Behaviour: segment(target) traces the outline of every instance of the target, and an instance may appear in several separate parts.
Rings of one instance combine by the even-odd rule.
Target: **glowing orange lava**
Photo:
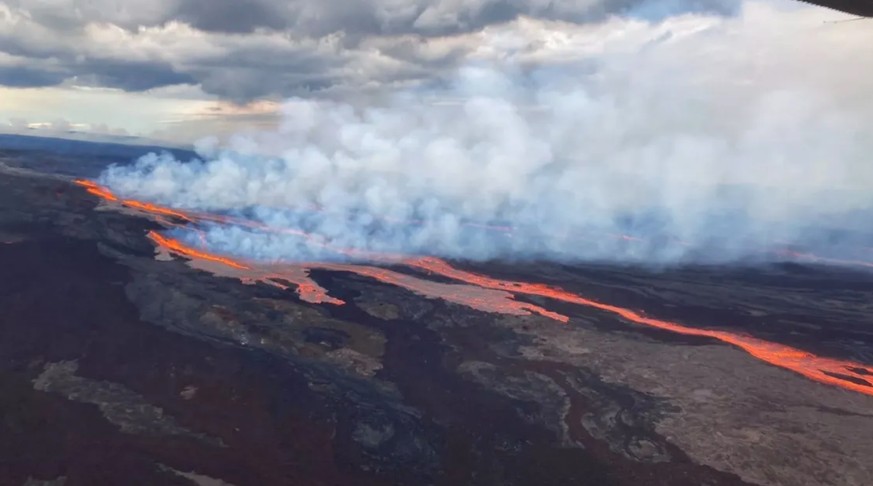
[[[147,236],[160,246],[168,249],[178,254],[195,259],[200,259],[222,264],[234,268],[242,270],[251,268],[229,258],[218,256],[207,252],[201,251],[188,247],[177,240],[165,237],[154,231],[149,231]]]
[[[112,202],[119,202],[125,206],[155,215],[174,217],[190,222],[195,222],[189,215],[183,212],[141,201],[130,199],[121,199],[114,195],[110,190],[91,181],[76,179],[74,183],[85,188],[91,194],[97,196],[102,199]]]
[[[684,335],[713,338],[738,347],[755,357],[769,363],[798,373],[813,380],[873,396],[873,385],[867,380],[868,376],[873,375],[873,368],[856,362],[821,357],[787,346],[762,340],[749,336],[714,330],[709,330],[689,327],[673,322],[646,317],[636,311],[591,300],[559,289],[538,284],[501,280],[457,269],[440,259],[431,257],[406,260],[408,264],[450,278],[489,288],[508,290],[518,293],[539,296],[596,309],[617,315],[630,322]],[[849,377],[855,381],[846,380],[832,375],[840,375]]]
[[[74,183],[83,187],[86,188],[87,192],[100,198],[105,200],[115,202],[119,199],[110,191],[90,181],[80,179],[76,179]]]
[[[327,303],[340,305],[345,302],[327,295],[326,291],[308,277],[308,272],[311,268],[353,273],[395,286],[401,287],[428,298],[437,298],[487,312],[503,313],[513,315],[528,315],[532,312],[564,322],[569,321],[567,317],[532,304],[516,301],[509,292],[478,287],[474,286],[433,282],[383,268],[361,265],[310,262],[303,265],[281,264],[259,264],[255,262],[244,262],[190,247],[175,239],[163,236],[155,232],[149,232],[148,237],[154,241],[156,245],[171,252],[192,259],[216,263],[245,272],[234,276],[249,283],[262,282],[284,289],[288,287],[281,282],[294,283],[302,300],[315,303]]]
[[[295,285],[297,293],[302,300],[313,303],[341,305],[345,302],[328,295],[326,290],[319,286],[308,275],[308,268],[297,265],[267,265],[254,262],[244,262],[188,246],[178,240],[150,231],[147,236],[160,248],[192,260],[193,266],[221,275],[237,278],[248,284],[260,282],[285,290],[289,288],[284,282]],[[203,262],[218,264],[218,268],[203,265]]]
[[[405,258],[394,255],[382,255],[359,251],[333,248],[321,239],[299,230],[274,228],[253,221],[203,213],[185,213],[143,202],[118,198],[110,191],[92,182],[77,180],[77,184],[86,188],[93,195],[157,216],[170,216],[194,223],[202,221],[243,225],[254,229],[284,233],[305,238],[314,243],[344,254],[368,258],[375,262],[399,264],[445,277],[464,284],[450,284],[431,281],[383,268],[364,265],[325,263],[308,263],[304,265],[268,264],[241,261],[190,247],[177,240],[163,236],[153,231],[147,234],[157,246],[196,261],[209,262],[231,269],[232,275],[248,283],[262,282],[285,289],[283,281],[296,285],[298,294],[305,301],[340,305],[344,302],[331,296],[308,277],[308,271],[315,268],[353,273],[404,288],[427,297],[438,298],[484,311],[516,315],[535,313],[563,322],[568,322],[568,317],[539,306],[515,300],[514,296],[520,294],[537,296],[594,309],[618,316],[629,322],[678,334],[711,338],[738,347],[757,359],[794,372],[818,382],[873,396],[873,386],[868,378],[873,375],[873,367],[850,361],[821,357],[805,351],[741,334],[690,327],[674,322],[648,317],[637,311],[592,300],[548,285],[498,279],[459,269],[436,257]],[[841,262],[795,253],[795,257],[827,262]]]
[[[193,220],[186,214],[182,212],[158,206],[151,204],[129,199],[125,199],[121,203],[127,206],[136,209],[149,213],[178,218],[186,221],[193,222]]]
[[[444,300],[487,312],[499,313],[513,315],[526,315],[534,313],[563,322],[569,322],[569,317],[549,311],[539,306],[514,300],[513,294],[509,292],[477,286],[450,284],[430,281],[382,268],[362,265],[319,263],[306,265],[315,268],[350,272],[388,284],[404,288],[420,295]]]

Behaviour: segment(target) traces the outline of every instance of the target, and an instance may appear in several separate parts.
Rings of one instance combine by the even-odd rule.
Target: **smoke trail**
[[[643,262],[718,261],[766,257],[762,250],[792,245],[840,256],[871,240],[866,222],[873,220],[873,97],[873,57],[864,54],[873,43],[870,27],[821,24],[828,14],[810,7],[783,9],[748,1],[737,18],[682,14],[654,24],[619,17],[594,26],[559,27],[573,39],[556,47],[534,42],[510,61],[471,63],[448,82],[390,96],[378,103],[296,98],[284,104],[282,125],[272,132],[238,136],[223,146],[210,139],[197,145],[203,160],[178,161],[167,155],[150,154],[130,166],[111,167],[101,181],[120,194],[179,207],[243,213],[276,227],[306,229],[334,245],[365,250],[429,254],[465,258],[546,258]],[[219,225],[206,232],[212,249],[266,259],[332,259],[341,257],[298,237]],[[538,37],[554,26],[539,23]]]

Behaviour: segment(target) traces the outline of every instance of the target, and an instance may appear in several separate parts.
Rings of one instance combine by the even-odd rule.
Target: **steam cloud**
[[[655,23],[619,18],[588,26],[561,26],[572,38],[564,47],[522,42],[524,52],[503,53],[511,61],[482,60],[464,67],[452,81],[389,96],[378,101],[291,99],[284,106],[282,124],[273,132],[241,135],[222,145],[207,139],[196,147],[203,160],[181,161],[154,153],[129,166],[113,166],[102,175],[102,182],[120,194],[183,208],[242,213],[276,227],[304,229],[340,247],[475,259],[536,258],[663,263],[768,258],[764,250],[792,245],[841,256],[862,247],[873,206],[873,56],[866,55],[873,42],[873,29],[863,23],[825,24],[835,14],[813,7],[746,2],[737,18],[684,14]],[[266,259],[329,259],[338,257],[298,237],[217,225],[207,231],[207,241],[214,250]],[[488,46],[517,45],[525,30],[520,27],[510,43],[504,37]],[[510,233],[481,226],[513,226]]]

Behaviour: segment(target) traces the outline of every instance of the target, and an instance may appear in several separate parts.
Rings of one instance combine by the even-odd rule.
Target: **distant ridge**
[[[137,158],[150,152],[169,152],[178,158],[188,159],[195,156],[194,152],[186,149],[166,147],[155,145],[130,144],[114,141],[105,142],[101,141],[91,141],[39,136],[12,134],[0,134],[0,150],[35,151],[49,152],[64,155],[110,157],[125,158]]]
[[[112,142],[89,141],[13,134],[0,134],[0,161],[7,165],[49,173],[78,177],[96,177],[107,167],[113,164],[128,164],[149,153],[155,152],[159,153],[168,152],[179,160],[190,160],[197,157],[193,151],[187,149],[163,147],[156,145],[141,145]]]

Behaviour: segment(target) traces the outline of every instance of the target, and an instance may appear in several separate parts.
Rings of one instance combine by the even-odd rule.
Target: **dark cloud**
[[[264,77],[262,70],[250,68],[234,68],[209,71],[205,71],[200,81],[204,91],[211,93],[220,93],[222,97],[239,102],[243,102],[266,96],[286,96],[324,90],[338,83],[341,80],[321,75],[317,72],[305,73],[284,72]]]
[[[173,67],[165,63],[155,62],[98,62],[84,68],[79,66],[73,71],[81,77],[93,77],[95,84],[106,87],[122,89],[126,91],[143,91],[169,85],[188,84],[197,84],[197,79],[190,74],[177,72]]]
[[[267,29],[280,30],[288,27],[286,18],[283,14],[282,2],[274,2],[259,0],[188,0],[180,3],[173,13],[172,18],[189,24],[196,28],[207,31],[229,33],[250,33],[257,29]]]
[[[122,0],[4,0],[3,4],[25,12],[34,21],[55,31],[66,32],[78,30],[85,24],[92,22],[107,23],[129,29],[135,29],[139,26],[150,26],[159,25],[173,18],[177,5],[187,0],[152,0],[146,1]]]
[[[182,84],[200,85],[204,91],[238,102],[265,97],[281,97],[300,93],[433,77],[463,62],[470,49],[462,46],[435,48],[432,44],[524,17],[582,23],[618,13],[652,19],[682,11],[704,11],[730,14],[740,3],[732,0],[465,0],[297,0],[153,0],[146,2],[125,0],[10,0],[0,4],[0,53],[22,60],[13,67],[0,67],[0,84],[15,86],[48,86],[67,80],[132,91]]]
[[[89,22],[103,22],[134,30],[140,26],[157,26],[173,20],[185,22],[201,30],[228,33],[248,33],[260,29],[287,30],[319,36],[340,32],[352,35],[392,35],[401,34],[444,35],[473,31],[487,26],[512,20],[520,16],[575,22],[589,21],[610,14],[632,13],[638,7],[652,5],[645,9],[654,13],[662,5],[667,5],[669,10],[700,11],[727,13],[736,11],[739,2],[732,0],[467,0],[462,2],[451,0],[270,0],[151,0],[147,2],[132,0],[8,0],[8,5],[28,12],[29,16],[41,24],[57,30],[70,30]],[[839,2],[844,0],[822,0]]]
[[[204,30],[230,33],[251,32],[257,29],[289,30],[307,35],[318,36],[341,33],[352,38],[373,35],[394,35],[413,34],[425,36],[440,36],[472,32],[487,26],[511,21],[521,16],[578,23],[601,19],[610,14],[636,14],[652,18],[682,11],[732,13],[737,11],[740,2],[732,0],[467,0],[463,2],[448,0],[307,0],[291,2],[280,0],[180,0],[163,20],[178,19]]]
[[[49,70],[43,70],[26,67],[8,67],[0,66],[0,85],[15,87],[43,87],[56,85],[62,82],[67,76],[63,73],[54,72]]]
[[[68,45],[32,42],[14,37],[4,39],[0,34],[0,51],[16,57],[17,61],[15,65],[5,67],[0,64],[0,84],[8,86],[25,87],[43,87],[61,84],[65,81],[73,79],[82,84],[121,89],[127,91],[142,91],[164,86],[183,84],[197,84],[198,80],[189,73],[180,71],[168,62],[159,60],[140,59],[124,56],[112,56],[107,53],[102,57],[95,56],[83,48],[72,43]],[[101,46],[95,45],[93,50],[99,53]]]

